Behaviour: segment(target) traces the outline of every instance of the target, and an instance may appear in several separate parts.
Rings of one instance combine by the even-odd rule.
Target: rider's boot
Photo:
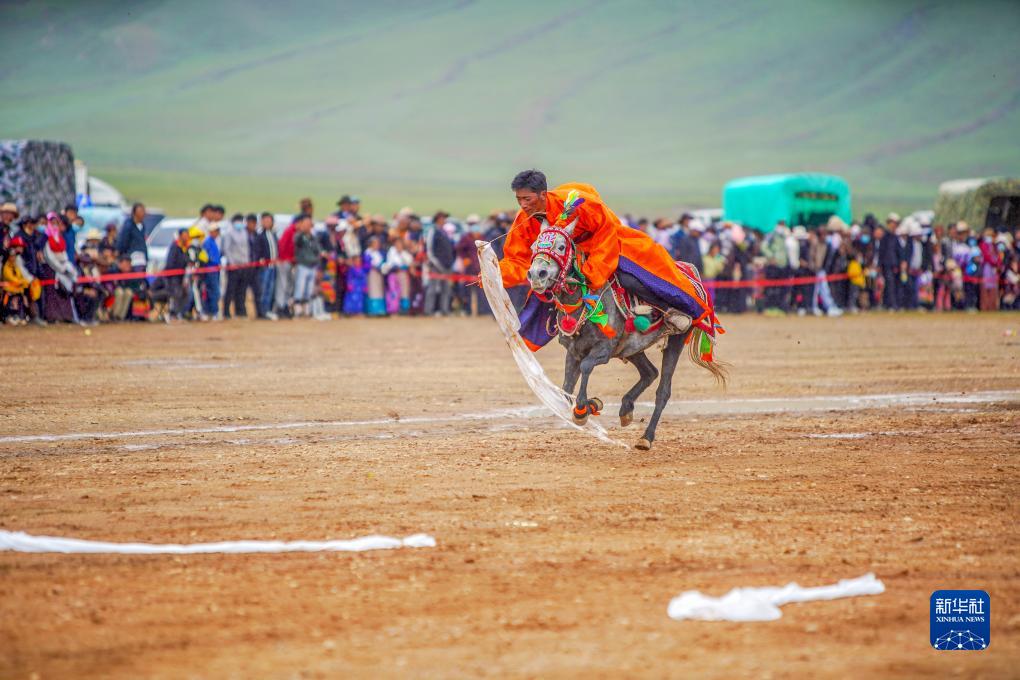
[[[671,326],[681,333],[685,332],[690,329],[693,321],[691,317],[676,309],[671,309],[666,311],[665,316],[665,321]]]

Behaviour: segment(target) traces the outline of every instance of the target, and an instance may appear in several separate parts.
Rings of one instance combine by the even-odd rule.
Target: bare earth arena
[[[1014,677],[1020,657],[1020,506],[1020,344],[1016,315],[877,315],[841,319],[730,317],[717,355],[732,365],[726,392],[685,360],[676,373],[671,401],[650,452],[604,444],[541,413],[491,319],[417,320],[102,326],[87,336],[77,327],[26,330],[7,346],[0,449],[0,528],[32,534],[123,542],[190,543],[247,539],[316,540],[428,533],[437,547],[363,552],[222,555],[95,555],[0,552],[0,677],[113,677],[568,676],[851,677],[916,676]],[[885,583],[881,595],[787,605],[777,621],[746,623],[671,620],[665,612],[670,599],[688,589],[718,596],[737,586],[822,585],[871,572]],[[982,654],[944,654],[928,644],[929,595],[950,587],[986,589],[992,596],[992,641]],[[616,361],[594,373],[590,392],[608,403],[602,419],[613,437],[632,445],[651,406],[639,402],[634,425],[622,431],[612,409],[636,377],[632,367]],[[553,381],[562,378],[563,349],[553,344],[538,354]]]

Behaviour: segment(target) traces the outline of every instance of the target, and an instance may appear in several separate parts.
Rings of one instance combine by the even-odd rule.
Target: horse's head
[[[576,223],[576,219],[565,227],[552,227],[545,220],[532,248],[533,256],[527,276],[532,289],[538,293],[550,292],[555,294],[561,288],[569,272],[574,254],[574,247],[572,236]]]

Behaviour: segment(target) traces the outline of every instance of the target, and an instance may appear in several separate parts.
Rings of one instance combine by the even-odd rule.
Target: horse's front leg
[[[576,423],[583,424],[591,414],[598,414],[603,405],[600,399],[594,398],[589,400],[587,394],[588,381],[592,372],[596,366],[607,363],[610,359],[612,354],[612,344],[607,341],[598,345],[586,356],[580,362],[580,387],[576,399],[573,417]]]
[[[564,391],[569,394],[573,394],[575,388],[581,371],[581,361],[568,350],[566,358],[563,387]]]

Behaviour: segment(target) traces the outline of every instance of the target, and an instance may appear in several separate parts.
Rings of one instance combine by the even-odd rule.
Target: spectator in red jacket
[[[279,249],[278,254],[279,262],[277,266],[275,300],[277,314],[289,317],[294,294],[294,270],[296,221],[293,222],[285,229],[279,240]]]
[[[999,307],[999,280],[1003,271],[1003,258],[997,247],[995,240],[996,233],[994,229],[986,228],[979,243],[981,270],[981,282],[979,307],[981,311],[996,311]]]

